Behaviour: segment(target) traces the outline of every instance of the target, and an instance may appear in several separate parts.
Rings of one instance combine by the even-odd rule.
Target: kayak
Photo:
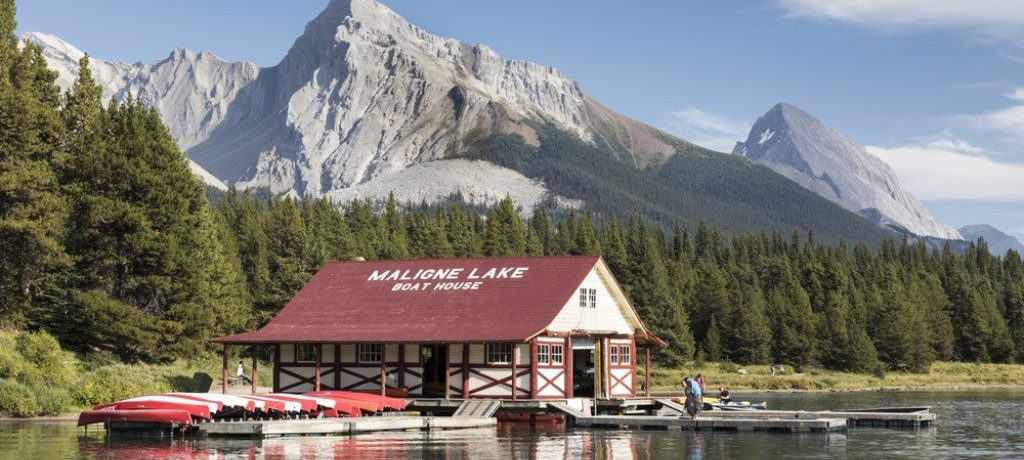
[[[338,412],[340,414],[356,417],[362,416],[362,412],[365,411],[371,413],[376,412],[377,404],[370,402],[353,400],[337,396],[325,395],[319,394],[314,397],[330,399],[335,401],[335,408]]]
[[[192,422],[192,416],[188,411],[176,409],[142,409],[122,410],[108,408],[97,410],[85,411],[80,414],[77,425],[82,426],[96,423],[111,422],[141,422],[175,424],[191,426]]]
[[[313,394],[307,393],[303,395],[334,399],[337,402],[353,406],[358,409],[370,413],[374,413],[384,411],[384,406],[381,402],[359,399],[337,394],[325,394],[325,392],[314,393]]]
[[[711,404],[712,410],[735,411],[750,411],[767,410],[767,402],[757,403],[751,403],[747,401],[743,401],[741,402],[719,403]]]
[[[224,407],[221,403],[215,402],[200,401],[172,396],[160,395],[148,395],[105,404],[100,404],[93,407],[93,411],[126,403],[143,403],[164,404],[197,405],[206,407],[211,415],[219,411]]]

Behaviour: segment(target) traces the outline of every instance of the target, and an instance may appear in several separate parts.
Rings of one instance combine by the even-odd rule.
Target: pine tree
[[[723,354],[731,361],[746,364],[759,364],[768,362],[770,357],[771,331],[765,315],[765,302],[759,287],[750,270],[745,268],[739,268],[739,278],[734,280],[730,290],[733,294],[725,316],[721,320],[721,339]]]
[[[68,206],[59,191],[56,169],[63,159],[58,147],[62,129],[58,113],[59,91],[54,83],[57,74],[46,68],[45,60],[36,46],[27,43],[20,51],[15,33],[15,8],[12,0],[1,0],[0,5],[0,248],[0,322],[0,326],[25,326],[28,316],[43,294],[59,281],[56,276],[70,261],[61,245]]]
[[[387,202],[384,217],[384,235],[383,244],[381,252],[381,256],[386,259],[403,259],[410,256],[406,226],[404,220],[400,213],[394,193],[390,193]]]
[[[486,223],[486,234],[483,249],[485,254],[489,256],[514,256],[526,254],[526,234],[525,227],[520,218],[514,203],[510,197],[506,197],[495,207],[488,212]]]

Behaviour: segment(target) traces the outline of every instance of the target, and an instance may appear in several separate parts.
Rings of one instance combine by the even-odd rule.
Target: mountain
[[[394,191],[400,200],[434,202],[455,197],[474,203],[491,203],[510,195],[525,209],[540,205],[586,210],[623,217],[639,214],[663,223],[697,224],[701,220],[717,223],[728,232],[813,230],[820,241],[879,242],[887,235],[862,219],[748,159],[707,150],[619,114],[603,106],[560,70],[528,62],[503,59],[489,48],[429,34],[373,0],[334,0],[304,31],[277,65],[263,69],[246,62],[229,63],[211,54],[178,49],[160,62],[128,64],[91,59],[96,75],[109,97],[135,96],[155,106],[192,160],[224,183],[243,188],[262,188],[276,194],[320,196],[341,202],[354,198],[382,198]],[[46,34],[28,34],[25,39],[38,43],[65,88],[74,80],[81,50]]]
[[[755,160],[831,201],[859,214],[880,227],[914,235],[947,239],[963,239],[957,230],[938,223],[921,202],[903,188],[891,167],[876,157],[868,153],[866,149],[797,107],[789,104],[781,103],[774,106],[754,124],[746,141],[737,143],[733,152]]]
[[[964,226],[959,229],[960,234],[966,239],[970,241],[977,241],[980,237],[985,240],[991,253],[1000,256],[1005,255],[1008,250],[1015,250],[1020,254],[1024,255],[1024,245],[1018,239],[999,230],[989,225],[982,224]]]

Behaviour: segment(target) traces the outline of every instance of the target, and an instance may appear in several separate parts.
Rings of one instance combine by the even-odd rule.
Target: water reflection
[[[884,457],[1020,457],[1024,443],[1024,393],[1007,392],[959,393],[845,393],[756,395],[757,400],[768,400],[772,408],[814,409],[827,407],[848,408],[894,405],[933,405],[940,418],[936,428],[920,430],[899,430],[879,428],[858,428],[844,434],[801,434],[603,430],[567,430],[561,425],[501,425],[498,429],[387,433],[349,437],[291,437],[262,440],[236,439],[107,438],[95,430],[87,434],[70,423],[22,422],[0,422],[0,458],[25,459],[35,458],[272,459],[556,459],[670,459],[683,458],[706,459],[741,457],[777,458]]]

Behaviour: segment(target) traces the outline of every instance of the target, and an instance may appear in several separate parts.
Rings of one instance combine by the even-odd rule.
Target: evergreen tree
[[[58,275],[70,262],[61,244],[68,205],[60,193],[56,169],[63,159],[58,147],[62,129],[59,117],[59,91],[54,83],[56,73],[46,68],[45,61],[36,45],[27,44],[20,51],[15,33],[15,8],[12,0],[1,0],[0,5],[0,248],[0,322],[0,326],[24,327],[31,310],[53,285],[59,283]]]
[[[495,207],[488,212],[486,223],[486,234],[483,249],[485,254],[489,256],[514,256],[526,254],[526,234],[525,227],[520,218],[514,203],[510,197],[506,197]]]

